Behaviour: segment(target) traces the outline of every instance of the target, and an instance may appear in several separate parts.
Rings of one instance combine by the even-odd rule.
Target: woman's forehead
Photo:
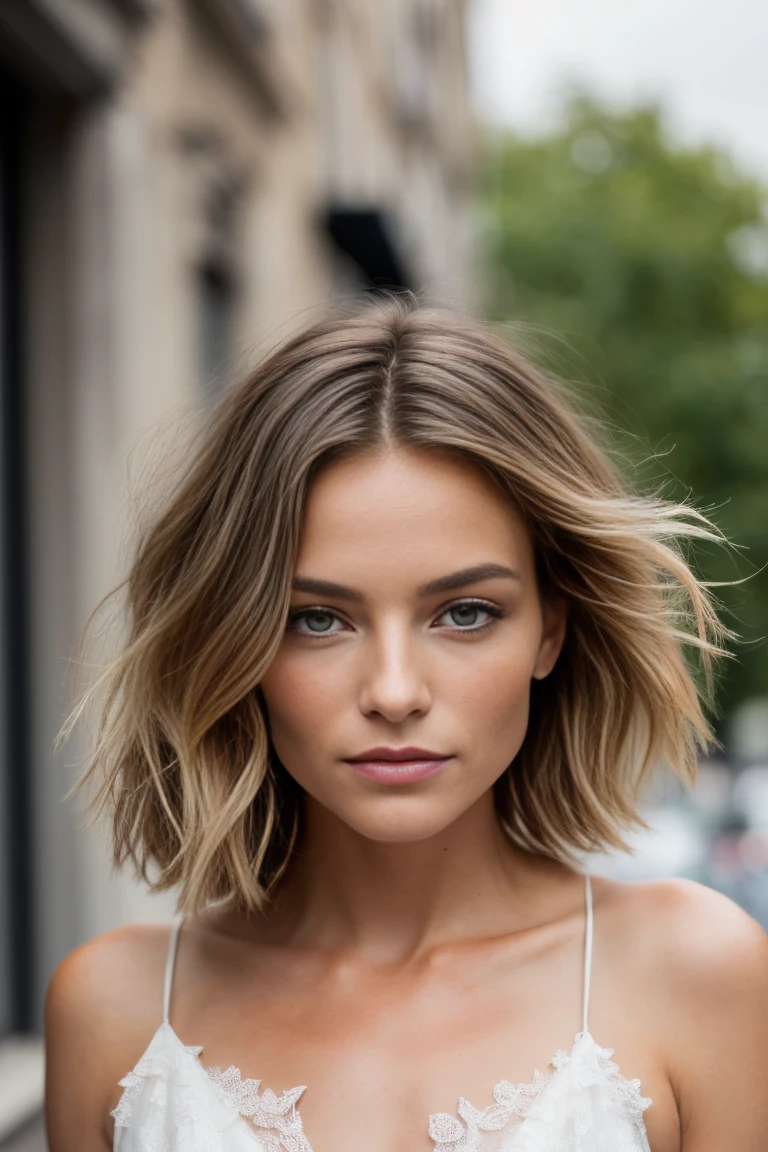
[[[384,452],[361,454],[330,464],[315,480],[308,495],[296,571],[323,566],[352,566],[363,571],[382,565],[389,572],[405,565],[421,578],[424,567],[449,572],[477,564],[498,563],[516,569],[532,564],[532,548],[527,527],[511,500],[472,462],[430,452],[396,449]]]

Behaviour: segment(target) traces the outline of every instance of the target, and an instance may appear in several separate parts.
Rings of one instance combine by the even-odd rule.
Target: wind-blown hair
[[[654,765],[666,762],[682,779],[692,780],[698,751],[715,743],[704,709],[712,703],[712,664],[730,633],[718,619],[712,596],[690,569],[685,553],[691,539],[722,539],[705,517],[688,505],[632,494],[590,417],[581,414],[565,392],[484,323],[419,305],[412,297],[393,295],[335,315],[286,341],[226,397],[168,503],[141,537],[126,585],[130,627],[124,648],[101,678],[102,702],[94,750],[82,781],[99,778],[94,808],[111,812],[115,863],[130,860],[155,890],[179,886],[179,905],[188,912],[223,898],[249,909],[262,908],[284,873],[302,831],[302,793],[273,753],[259,684],[284,635],[306,495],[317,469],[345,455],[390,446],[452,453],[485,469],[522,513],[531,533],[542,595],[556,591],[568,600],[568,635],[551,675],[533,682],[529,725],[522,747],[494,788],[499,820],[512,842],[533,853],[568,861],[583,852],[624,845],[624,832],[638,821],[637,790]]]

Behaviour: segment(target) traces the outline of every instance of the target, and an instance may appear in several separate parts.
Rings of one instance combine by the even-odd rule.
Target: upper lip
[[[365,751],[355,756],[347,758],[349,762],[374,761],[389,761],[396,762],[445,759],[448,758],[443,754],[417,747],[409,746],[398,749],[380,746]]]

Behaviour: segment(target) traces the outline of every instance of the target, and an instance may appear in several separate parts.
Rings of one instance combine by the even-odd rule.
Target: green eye
[[[324,612],[315,612],[307,614],[304,618],[310,630],[317,632],[327,632],[332,626],[334,618],[330,613]]]
[[[471,626],[477,624],[478,620],[478,616],[482,609],[476,605],[472,604],[460,604],[454,606],[447,611],[455,624],[461,627]]]
[[[502,611],[493,604],[477,601],[462,601],[454,603],[444,610],[440,618],[448,628],[452,628],[458,632],[477,633],[489,627],[503,615]]]
[[[334,623],[339,621],[337,615],[329,610],[317,609],[306,609],[295,613],[289,618],[288,630],[301,634],[318,636],[335,634]]]

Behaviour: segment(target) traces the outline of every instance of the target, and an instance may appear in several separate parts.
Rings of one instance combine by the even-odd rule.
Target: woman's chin
[[[467,808],[443,805],[422,798],[390,797],[373,804],[369,803],[345,812],[337,811],[336,815],[348,828],[366,839],[381,843],[414,843],[429,840],[439,835],[461,818]]]

